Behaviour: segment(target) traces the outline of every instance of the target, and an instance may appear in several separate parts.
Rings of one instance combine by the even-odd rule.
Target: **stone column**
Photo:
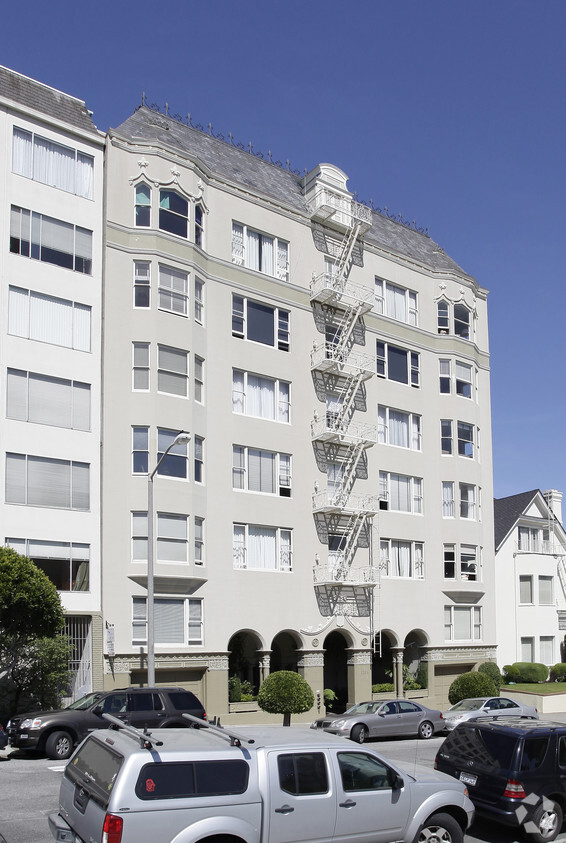
[[[403,667],[403,662],[404,650],[401,646],[392,648],[393,660],[393,678],[395,689],[395,695],[400,698],[404,696]]]
[[[371,671],[372,653],[370,649],[357,649],[349,648],[347,651],[348,655],[347,660],[348,694],[348,707],[359,701],[371,699]]]
[[[206,701],[205,706],[207,711],[207,715],[210,720],[215,716],[227,715],[229,711],[228,689],[229,667],[229,661],[227,653],[208,656],[208,668],[205,675]]]
[[[270,659],[271,651],[257,651],[258,658],[258,662],[260,679],[260,686],[265,680],[270,672]]]
[[[307,681],[313,691],[314,697],[314,705],[312,709],[312,716],[315,717],[324,715],[325,711],[323,695],[324,685],[324,651],[320,650],[303,650],[296,653],[298,658],[297,665],[298,673]]]

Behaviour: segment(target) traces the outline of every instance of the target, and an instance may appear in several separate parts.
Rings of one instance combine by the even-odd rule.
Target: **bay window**
[[[184,563],[188,562],[188,516],[180,514],[158,512],[156,518],[156,562]],[[147,562],[148,556],[148,528],[147,511],[141,512],[132,512],[132,562]]]
[[[187,239],[188,231],[188,201],[181,195],[177,192],[169,189],[160,189],[159,208],[159,227],[160,229]]]
[[[445,641],[480,641],[482,638],[482,611],[481,607],[473,606],[459,606],[452,605],[444,607],[444,617]]]
[[[156,596],[154,600],[154,639],[156,645],[171,645],[194,646],[203,644],[203,600],[199,598],[183,598],[161,597]],[[147,597],[132,597],[132,645],[147,645]]]

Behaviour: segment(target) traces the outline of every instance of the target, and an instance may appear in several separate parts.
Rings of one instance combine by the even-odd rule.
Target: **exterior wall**
[[[494,655],[495,633],[492,491],[488,337],[486,293],[464,273],[436,271],[366,240],[362,265],[353,265],[348,280],[373,291],[375,275],[418,293],[420,323],[416,327],[370,311],[358,327],[356,348],[375,357],[377,339],[420,353],[420,389],[373,376],[360,393],[358,420],[376,425],[378,404],[422,416],[422,451],[414,451],[380,443],[368,448],[366,469],[356,479],[355,494],[378,495],[380,470],[423,478],[424,512],[416,516],[382,509],[374,519],[368,547],[358,547],[355,565],[371,565],[378,570],[371,615],[321,614],[312,578],[316,559],[326,564],[325,530],[312,514],[312,492],[327,485],[326,462],[311,442],[310,425],[315,412],[325,414],[324,395],[316,391],[309,363],[313,343],[325,339],[319,309],[310,305],[310,277],[325,270],[324,253],[316,248],[309,216],[214,177],[207,167],[178,152],[143,143],[130,144],[116,132],[108,138],[106,165],[107,204],[105,305],[103,506],[104,618],[115,630],[115,658],[105,666],[106,687],[143,678],[144,648],[132,647],[132,597],[146,595],[146,564],[131,562],[131,511],[147,511],[147,477],[132,475],[132,425],[150,426],[150,471],[156,464],[155,428],[190,431],[191,480],[181,480],[155,475],[155,511],[190,515],[189,560],[185,565],[156,563],[156,595],[194,596],[204,600],[204,642],[202,646],[156,646],[157,682],[167,681],[175,670],[198,671],[208,716],[228,714],[227,689],[229,644],[235,633],[246,633],[256,641],[259,677],[267,671],[275,637],[289,632],[299,653],[309,652],[310,664],[300,666],[315,692],[323,690],[325,655],[331,633],[338,632],[345,649],[340,665],[349,703],[371,695],[374,643],[382,630],[392,647],[418,647],[421,658],[431,649],[429,699],[446,704],[446,669],[456,673]],[[172,182],[171,187],[188,196],[202,196],[206,205],[204,247],[156,229],[134,227],[134,184],[143,179],[153,187],[155,215],[159,186]],[[232,444],[292,454],[292,494],[290,498],[232,490]],[[293,572],[234,569],[233,559],[233,523],[268,525],[293,530]],[[252,418],[232,412],[232,368],[291,382],[291,424]],[[232,293],[290,311],[291,345],[289,353],[231,336]],[[289,282],[232,263],[232,220],[289,242]],[[155,385],[155,355],[158,342],[188,351],[192,379],[195,353],[205,360],[205,403],[189,399],[158,394]],[[424,543],[424,578],[388,578],[380,566],[380,538]],[[186,318],[159,310],[157,303],[157,269],[160,262],[189,273],[190,315]],[[441,297],[464,302],[477,312],[477,331],[472,341],[438,334],[436,301]],[[484,504],[480,520],[442,517],[442,480],[479,486]],[[463,420],[481,431],[479,457],[440,456],[440,419]],[[482,549],[483,566],[476,580],[444,578],[443,543],[465,543]],[[479,606],[482,611],[481,637],[474,641],[446,641],[444,606]],[[440,357],[471,363],[477,375],[473,398],[439,393]],[[132,342],[151,342],[152,384],[148,393],[132,392]],[[138,310],[132,307],[133,260],[152,262],[152,307]],[[205,480],[201,485],[192,479],[194,435],[205,439]],[[205,518],[205,564],[194,563],[193,515]],[[195,324],[193,302],[195,275],[205,283],[205,324]]]
[[[15,539],[87,544],[90,548],[89,590],[59,592],[66,615],[91,617],[101,612],[100,522],[100,447],[102,240],[103,138],[95,130],[83,131],[65,123],[56,113],[50,115],[0,97],[0,147],[5,153],[0,157],[0,192],[3,202],[0,212],[0,339],[0,393],[3,397],[0,415],[0,435],[4,449],[0,465],[0,539],[2,543]],[[90,509],[86,511],[6,503],[6,453],[25,454],[88,463],[90,467]],[[7,418],[6,397],[8,368],[91,384],[91,418],[89,430],[77,430]],[[91,309],[91,349],[87,352],[16,336],[9,332],[9,285],[88,305]],[[92,273],[85,274],[9,252],[11,204],[92,230]],[[12,139],[14,126],[94,157],[93,199],[87,199],[15,173],[12,167]],[[38,99],[52,97],[64,104],[66,95],[46,89]],[[15,544],[19,552],[26,552],[23,545]]]

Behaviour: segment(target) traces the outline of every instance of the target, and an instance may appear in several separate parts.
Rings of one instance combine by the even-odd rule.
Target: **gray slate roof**
[[[215,175],[282,203],[303,214],[308,212],[302,189],[302,177],[284,169],[244,150],[184,124],[142,105],[113,132],[133,142],[137,140],[175,147],[189,156],[199,158]],[[372,227],[363,238],[368,241],[397,255],[410,258],[434,270],[467,275],[431,238],[377,213],[372,211]]]
[[[494,517],[495,551],[497,552],[499,548],[517,521],[530,505],[535,497],[543,494],[537,489],[498,499],[494,499]]]
[[[27,77],[0,65],[0,98],[4,98],[35,110],[61,122],[87,132],[98,133],[84,102]]]

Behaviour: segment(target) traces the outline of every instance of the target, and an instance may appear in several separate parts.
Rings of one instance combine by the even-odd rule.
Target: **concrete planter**
[[[536,707],[539,714],[563,714],[566,710],[566,693],[561,693],[541,694],[534,691],[516,691],[511,687],[501,688],[500,695],[507,696],[519,702]],[[536,684],[532,687],[536,688]]]

